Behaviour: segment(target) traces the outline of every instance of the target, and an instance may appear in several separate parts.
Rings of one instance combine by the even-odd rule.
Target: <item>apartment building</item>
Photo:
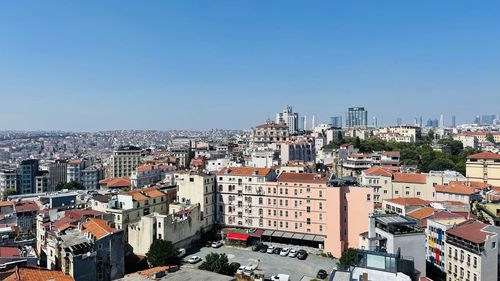
[[[282,141],[287,141],[289,138],[289,133],[288,126],[286,125],[273,122],[269,119],[265,124],[259,125],[252,129],[252,142],[254,146],[266,146],[272,143]]]
[[[37,193],[41,193],[49,191],[50,181],[49,171],[40,171],[39,172],[35,178],[35,192]]]
[[[144,187],[149,185],[153,185],[157,183],[162,180],[167,172],[176,170],[174,166],[160,163],[161,164],[146,164],[138,166],[135,171],[133,171],[130,177],[132,186],[132,188]]]
[[[427,262],[433,265],[444,273],[445,271],[445,265],[447,260],[446,251],[447,247],[446,240],[446,233],[450,228],[467,220],[465,218],[458,214],[447,212],[439,212],[427,219],[427,227],[425,231],[426,237],[426,258]]]
[[[67,173],[66,171],[67,178],[66,182],[75,182],[80,183],[81,177],[81,170],[83,170],[85,166],[84,167],[85,162],[79,159],[75,159],[68,161],[67,166]]]
[[[428,173],[405,173],[393,172],[385,168],[378,166],[373,166],[372,168],[362,171],[361,176],[361,184],[367,186],[372,186],[374,189],[375,202],[379,203],[386,199],[389,199],[401,197],[407,197],[412,198],[416,197],[425,200],[435,200],[435,192],[434,187],[438,185],[447,185],[453,181],[461,181],[465,180],[465,177],[459,173],[454,171],[431,171]]]
[[[191,171],[187,172],[181,171],[175,173],[175,180],[177,184],[177,202],[188,204],[200,204],[201,213],[204,223],[204,230],[207,231],[212,228],[216,221],[216,175],[199,171]]]
[[[445,265],[447,276],[447,281],[451,281],[466,280],[475,281],[498,280],[499,273],[500,269],[498,265],[499,247],[499,231],[497,227],[489,225],[476,221],[465,221],[446,231],[447,254],[447,261]]]
[[[129,223],[134,223],[140,220],[141,217],[154,212],[161,214],[166,214],[168,210],[167,194],[161,191],[157,188],[146,188],[144,189],[137,189],[130,191],[117,194],[117,195],[108,202],[108,206],[106,213],[112,215],[114,224],[117,229],[124,229],[126,238],[128,234],[127,231]]]
[[[500,186],[500,154],[489,152],[481,152],[483,153],[474,154],[467,157],[466,168],[466,175],[468,180],[473,181],[478,181],[490,184],[496,186]]]
[[[239,167],[231,167],[220,170],[217,174],[217,191],[218,195],[217,200],[217,223],[229,226],[233,226],[253,228],[261,228],[266,226],[264,219],[265,213],[265,194],[270,194],[266,190],[265,185],[276,180],[276,175],[274,170],[267,168]]]
[[[3,169],[5,170],[0,170],[0,192],[2,195],[4,191],[8,189],[15,190],[19,189],[18,188],[19,182],[19,177],[17,171],[15,170]]]
[[[272,147],[275,147],[279,152],[281,163],[286,163],[290,161],[298,161],[311,162],[315,162],[316,158],[316,153],[315,146],[313,142],[301,141],[294,141],[296,142],[288,141],[283,142],[278,142],[272,145]]]
[[[387,141],[392,141],[412,143],[420,139],[421,139],[421,128],[417,126],[400,125],[398,126],[394,126],[382,128],[379,129],[379,137]]]
[[[91,190],[98,189],[99,187],[99,181],[103,179],[104,177],[104,171],[101,165],[97,164],[97,165],[90,166],[85,168],[86,169],[81,170],[80,182],[86,190]]]
[[[54,162],[55,163],[50,163],[48,167],[49,175],[49,190],[52,191],[56,191],[57,186],[61,184],[63,184],[67,182],[67,163],[68,161],[64,159],[59,159]]]
[[[110,158],[107,173],[107,178],[130,177],[132,173],[136,168],[139,164],[140,159],[141,155],[141,150],[139,147],[131,146],[121,146],[114,150],[112,155]]]
[[[480,189],[469,186],[464,182],[451,182],[447,185],[437,185],[434,187],[435,191],[435,200],[440,201],[458,201],[468,205],[470,205],[472,202],[481,198]]]
[[[27,194],[36,192],[35,182],[35,178],[39,171],[39,161],[36,159],[27,159],[29,160],[24,160],[20,162],[19,169],[19,186],[18,190],[19,194]]]

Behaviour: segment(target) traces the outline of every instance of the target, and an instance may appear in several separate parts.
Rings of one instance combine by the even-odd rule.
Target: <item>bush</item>
[[[206,256],[204,262],[199,266],[199,270],[200,269],[217,273],[225,275],[229,275],[230,273],[229,264],[228,259],[225,253],[220,254],[216,253],[211,253]]]
[[[151,245],[149,250],[146,254],[146,257],[150,265],[154,267],[174,264],[178,262],[177,254],[177,250],[174,246],[171,241],[161,240],[155,239]]]

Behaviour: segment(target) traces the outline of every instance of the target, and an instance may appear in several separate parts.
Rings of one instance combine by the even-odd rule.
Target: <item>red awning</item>
[[[230,233],[228,234],[227,234],[226,238],[232,240],[247,241],[249,239],[250,235],[246,234],[236,233]]]

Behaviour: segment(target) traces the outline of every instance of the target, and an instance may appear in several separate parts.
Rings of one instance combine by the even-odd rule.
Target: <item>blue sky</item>
[[[347,107],[361,105],[369,110],[369,118],[376,116],[381,124],[395,123],[397,116],[410,123],[417,116],[437,118],[443,112],[448,120],[455,114],[458,122],[470,122],[475,114],[500,114],[500,1],[289,1],[0,1],[0,129],[60,129],[64,130],[249,128],[272,116],[286,104],[292,105],[297,112],[309,115],[316,114],[318,120],[327,120],[329,116],[344,115]]]

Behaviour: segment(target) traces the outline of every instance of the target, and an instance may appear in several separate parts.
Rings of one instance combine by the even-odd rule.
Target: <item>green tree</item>
[[[67,183],[60,183],[57,185],[56,186],[56,190],[60,191],[61,190],[65,189],[72,190],[81,190],[85,189],[83,185],[79,183],[74,181],[71,181]]]
[[[339,264],[345,268],[349,268],[349,267],[354,265],[355,263],[356,256],[357,252],[356,249],[352,248],[348,248],[347,250],[343,252],[339,260]]]
[[[495,140],[493,134],[490,132],[489,131],[486,135],[486,140],[490,142],[495,143]]]
[[[433,129],[430,129],[428,132],[427,136],[428,140],[433,140],[435,137],[435,133]]]
[[[6,198],[11,195],[16,195],[17,193],[16,189],[10,188],[9,189],[5,189],[2,194],[4,198]]]
[[[212,252],[205,257],[205,261],[199,266],[199,270],[200,269],[217,273],[225,275],[229,275],[230,271],[228,259],[226,254],[224,253],[220,254]]]
[[[462,142],[454,140],[450,138],[445,138],[447,139],[442,139],[438,141],[438,143],[443,145],[447,146],[450,150],[451,155],[456,155],[460,153],[463,149],[463,145]]]
[[[434,160],[429,164],[428,168],[429,172],[431,170],[437,171],[448,170],[454,169],[456,165],[455,164],[453,161],[447,158],[438,158]]]
[[[356,137],[354,145],[354,147],[360,149],[361,147],[361,141],[359,137]]]
[[[151,245],[148,252],[146,253],[146,257],[150,265],[154,267],[158,266],[162,266],[171,264],[175,264],[178,261],[177,256],[177,250],[174,246],[171,241],[168,241],[159,239],[155,239]]]

